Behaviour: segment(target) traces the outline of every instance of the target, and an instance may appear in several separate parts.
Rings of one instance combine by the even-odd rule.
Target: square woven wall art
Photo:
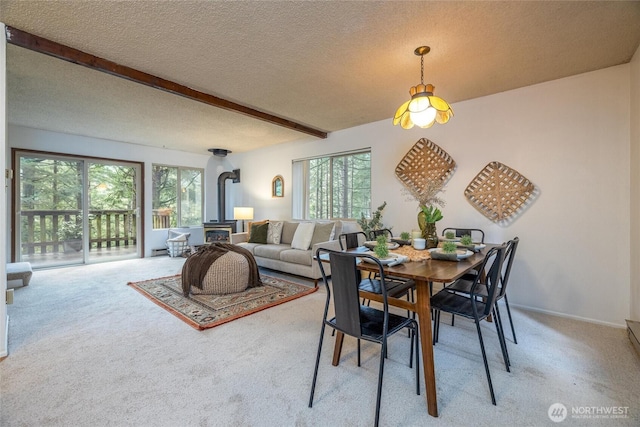
[[[428,181],[440,181],[444,183],[449,179],[455,169],[456,163],[449,154],[436,144],[428,139],[422,138],[416,142],[399,163],[395,170],[396,175],[402,182],[405,186],[418,192],[422,191],[426,186]]]
[[[535,186],[525,177],[515,170],[497,161],[493,161],[485,166],[469,184],[464,192],[465,196],[476,209],[489,219],[495,222],[509,221],[530,202],[534,195]]]

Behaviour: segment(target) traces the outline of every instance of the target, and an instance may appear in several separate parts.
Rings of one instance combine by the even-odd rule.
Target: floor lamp
[[[242,232],[244,232],[244,220],[253,220],[254,210],[252,207],[234,207],[234,220],[241,220],[242,228]]]

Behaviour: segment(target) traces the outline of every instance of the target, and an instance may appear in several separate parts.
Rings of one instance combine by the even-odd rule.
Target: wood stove
[[[223,222],[211,221],[203,223],[204,235],[204,243],[207,244],[218,242],[225,243],[230,243],[230,238],[231,234],[236,232],[236,221],[227,221]]]

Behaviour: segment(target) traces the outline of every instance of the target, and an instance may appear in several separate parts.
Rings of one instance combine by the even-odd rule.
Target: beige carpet
[[[180,272],[184,258],[161,257],[35,272],[29,287],[15,289],[15,303],[9,306],[9,357],[0,363],[0,426],[369,426],[373,423],[379,346],[363,342],[361,368],[356,366],[355,341],[346,338],[340,367],[330,366],[332,338],[327,332],[313,409],[307,406],[325,294],[324,290],[205,331],[193,330],[124,284]],[[508,342],[513,372],[505,372],[493,326],[485,323],[483,329],[498,406],[491,405],[474,325],[458,318],[455,327],[448,326],[444,314],[439,343],[434,347],[440,416],[437,420],[427,415],[424,396],[415,396],[413,371],[408,366],[409,341],[405,334],[398,334],[391,339],[383,384],[381,426],[534,426],[557,425],[580,426],[640,426],[640,360],[623,330],[513,309],[519,345]],[[602,407],[628,407],[627,419],[580,419],[569,416],[563,423],[553,424],[546,413],[554,402],[569,408]]]

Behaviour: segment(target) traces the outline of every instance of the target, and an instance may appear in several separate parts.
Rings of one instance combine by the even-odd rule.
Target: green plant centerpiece
[[[364,213],[361,213],[361,218],[356,221],[360,226],[363,232],[369,237],[371,231],[378,230],[385,228],[381,220],[382,216],[382,212],[388,203],[385,200],[377,209],[373,214],[370,220],[365,217]]]
[[[457,249],[457,245],[453,242],[444,242],[442,245],[442,252],[445,253],[452,254],[450,253],[455,253]]]
[[[418,223],[422,233],[422,237],[426,239],[426,248],[434,248],[438,246],[438,238],[436,228],[436,222],[442,220],[443,216],[440,209],[432,205],[428,206],[423,205],[419,206],[421,210],[418,215]]]
[[[436,222],[444,218],[441,211],[438,207],[444,207],[445,201],[437,195],[443,190],[444,183],[441,179],[426,180],[423,188],[407,187],[406,189],[412,198],[418,201],[420,211],[417,218],[422,237],[426,239],[426,248],[433,248],[437,247],[439,242],[436,227]]]
[[[461,245],[468,246],[472,245],[473,243],[471,236],[472,235],[463,235],[460,240]]]
[[[383,259],[387,257],[388,257],[389,253],[388,245],[387,244],[386,237],[383,235],[377,237],[376,241],[376,245],[374,248],[374,252],[379,259]]]
[[[450,240],[455,238],[455,233],[452,231],[448,231],[446,232],[445,233],[445,238]]]

